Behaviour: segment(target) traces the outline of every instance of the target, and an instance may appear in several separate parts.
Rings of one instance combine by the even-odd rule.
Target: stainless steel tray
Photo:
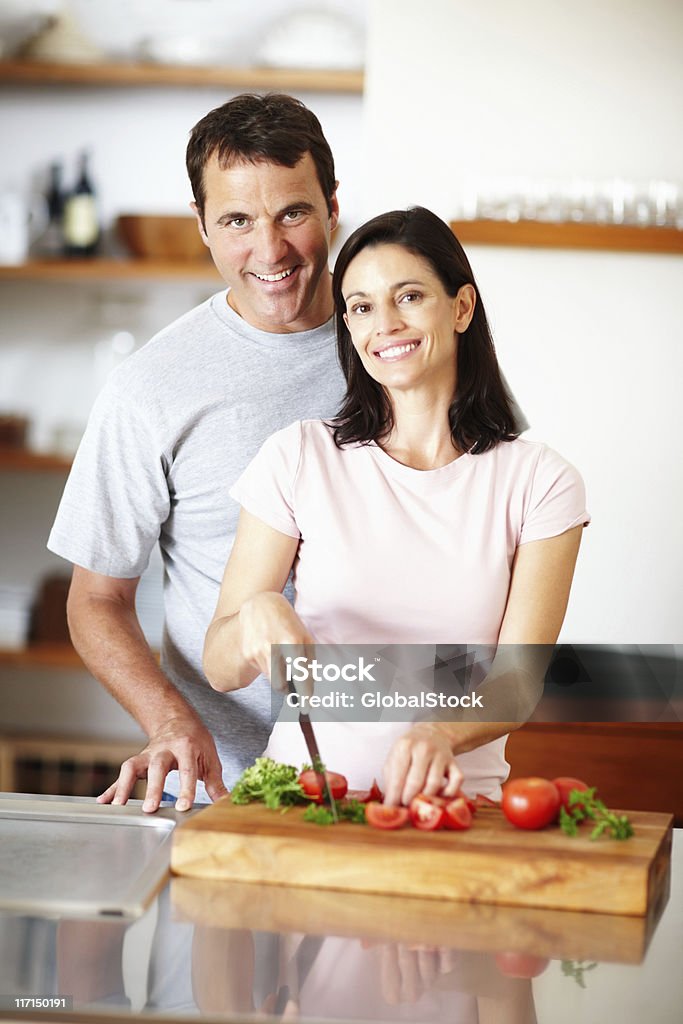
[[[0,794],[0,911],[42,916],[115,917],[135,918],[141,915],[168,877],[172,831],[180,816],[172,807],[162,808],[152,815],[142,813],[140,800],[121,806],[97,804],[94,799]]]

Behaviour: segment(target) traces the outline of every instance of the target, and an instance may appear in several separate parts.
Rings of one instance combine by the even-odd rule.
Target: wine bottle
[[[61,178],[62,172],[62,166],[58,161],[49,165],[49,179],[44,196],[45,200],[45,210],[47,221],[45,229],[36,246],[36,251],[40,256],[55,257],[61,255],[63,246],[63,223],[64,195]]]
[[[64,249],[67,255],[78,257],[90,257],[96,254],[100,239],[100,227],[96,192],[91,180],[89,165],[89,154],[83,151],[79,158],[79,174],[73,190],[66,198],[63,211],[63,233]]]

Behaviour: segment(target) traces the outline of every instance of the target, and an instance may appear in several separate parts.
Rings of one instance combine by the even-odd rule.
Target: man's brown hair
[[[328,208],[328,213],[332,213],[331,200],[337,185],[332,153],[317,117],[300,100],[285,94],[271,93],[263,94],[241,94],[205,115],[192,129],[186,153],[186,166],[198,211],[203,223],[205,199],[204,169],[215,152],[221,168],[238,161],[258,162],[265,161],[293,168],[306,153],[310,152]]]

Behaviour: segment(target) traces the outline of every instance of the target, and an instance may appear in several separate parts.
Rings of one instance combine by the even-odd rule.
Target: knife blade
[[[309,715],[300,710],[298,719],[310,758],[312,767],[315,772],[320,788],[326,799],[335,822],[339,822],[336,803],[331,791],[326,773],[317,770],[316,766],[324,763],[321,758],[313,727]],[[288,683],[288,689],[290,693],[297,694],[298,692],[291,679]]]

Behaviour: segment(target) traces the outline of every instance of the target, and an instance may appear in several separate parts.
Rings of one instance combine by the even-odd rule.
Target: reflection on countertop
[[[123,1012],[130,1019],[262,1019],[341,1020],[528,1024],[560,1024],[611,1018],[625,1024],[642,1021],[646,1006],[648,1024],[670,1024],[679,1019],[683,990],[679,961],[683,942],[683,831],[674,834],[671,896],[648,919],[467,904],[174,878],[136,922],[0,915],[0,993],[5,996],[0,1019],[10,1019],[7,996],[72,995],[74,1010],[49,1019],[98,1021]]]

